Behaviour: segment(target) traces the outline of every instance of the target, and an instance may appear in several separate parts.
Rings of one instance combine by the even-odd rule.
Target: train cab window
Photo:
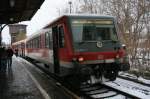
[[[95,41],[96,40],[110,40],[111,39],[111,35],[113,32],[112,33],[112,28],[108,27],[104,27],[94,26],[87,26],[83,27],[83,40],[87,41],[91,40]]]
[[[62,48],[63,48],[65,44],[64,43],[65,39],[64,41],[64,31],[63,26],[59,26],[58,28],[59,36],[59,47]]]
[[[101,37],[101,40],[110,40],[110,28],[96,28],[96,32],[98,37]]]
[[[83,25],[83,40],[85,41],[94,40],[95,38],[95,32],[94,34],[95,30],[95,27],[92,25]]]
[[[95,19],[97,20],[93,19],[73,19],[71,22],[72,27],[73,39],[75,43],[78,43],[78,41],[80,45],[80,42],[91,42],[100,41],[98,40],[106,41],[111,40],[115,41],[119,38],[117,38],[117,34],[115,30],[115,26],[114,25],[113,20],[105,19]]]

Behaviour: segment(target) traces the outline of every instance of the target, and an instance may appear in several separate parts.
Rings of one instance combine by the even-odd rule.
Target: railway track
[[[131,81],[137,83],[150,87],[150,84],[146,83],[143,82],[138,80],[138,78],[133,78],[135,79],[127,77],[126,77],[119,75],[118,78],[119,78]]]
[[[101,99],[105,98],[114,97],[118,95],[118,93],[114,91],[104,87],[105,86],[97,85],[82,85],[80,90],[82,94],[81,99],[99,99],[103,98]]]
[[[92,85],[88,84],[83,84],[81,85],[79,90],[77,90],[71,89],[76,86],[65,86],[68,84],[63,84],[63,82],[59,80],[61,79],[54,75],[52,75],[47,71],[44,69],[40,68],[40,66],[39,66],[33,62],[29,61],[33,64],[37,66],[41,69],[46,73],[61,83],[60,86],[64,86],[62,88],[69,94],[76,99],[95,99],[116,98],[120,99],[124,98],[129,99],[140,99],[144,97],[144,99],[150,99],[142,95],[136,95],[139,93],[134,93],[133,91],[129,91],[126,89],[124,90],[118,87],[114,86],[114,84],[117,85],[117,82],[108,82],[101,84],[96,84]],[[118,86],[122,86],[120,85],[118,84]]]
[[[82,94],[81,99],[103,99],[107,98],[108,99],[110,98],[113,99],[111,98],[116,99],[116,98],[119,99],[117,98],[122,99],[141,99],[141,97],[139,97],[130,93],[129,93],[125,91],[124,91],[114,88],[111,86],[104,84],[97,84],[95,85],[85,85],[81,87],[81,92]]]
[[[144,84],[137,83],[132,81],[119,78],[118,77],[115,81],[111,82],[105,82],[106,85],[109,86],[113,87],[119,90],[125,91],[129,93],[134,95],[135,96],[139,97],[143,99],[149,99],[150,95],[150,87],[148,86],[142,85]]]

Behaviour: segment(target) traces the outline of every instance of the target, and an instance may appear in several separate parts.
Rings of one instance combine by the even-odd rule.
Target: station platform
[[[23,66],[21,66],[21,65],[15,56],[13,58],[12,67],[8,69],[8,67],[6,71],[7,72],[1,72],[0,75],[0,99],[43,99],[42,95],[41,94],[39,90],[38,92],[38,90],[34,83],[29,76],[25,70]]]
[[[25,60],[19,57],[17,57],[13,56],[13,60],[12,67],[8,69],[8,67],[6,71],[7,72],[0,73],[0,99],[70,99],[71,97],[67,95],[64,91],[60,90],[62,89],[58,83],[54,81],[48,76],[43,72],[38,69],[34,66]]]

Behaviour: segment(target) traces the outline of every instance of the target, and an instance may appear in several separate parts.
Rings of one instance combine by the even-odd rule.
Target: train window
[[[33,40],[35,40],[35,48],[37,48],[37,37]]]
[[[27,48],[29,48],[29,42],[27,42]]]
[[[45,35],[45,47],[48,48],[50,47],[50,36],[49,32],[46,32]]]
[[[33,40],[31,40],[31,48],[33,48]]]
[[[41,35],[39,35],[39,48],[42,48],[41,43]]]
[[[29,44],[27,45],[29,49],[30,47],[30,42],[28,41],[27,43]]]
[[[29,48],[31,48],[31,41],[29,41]]]
[[[32,39],[30,42],[30,48],[32,48]]]
[[[34,48],[37,48],[37,42],[35,37],[34,42]]]
[[[37,48],[37,38],[34,38],[34,48]]]
[[[63,26],[61,26],[58,28],[59,36],[59,47],[62,48],[64,47],[64,40],[65,42],[64,37],[64,31]]]
[[[36,41],[36,47],[39,48],[39,38],[37,36]]]
[[[32,48],[32,41],[30,41],[30,48]]]
[[[34,46],[33,44],[34,48],[37,48],[36,39],[37,38],[34,38],[33,42],[34,40]]]
[[[35,48],[35,40],[33,38],[32,43],[32,48]]]
[[[84,27],[83,28],[83,40],[87,41],[91,40],[95,40],[93,41],[98,40],[105,40],[116,39],[115,35],[112,34],[114,34],[113,29],[114,28],[108,27],[94,26],[86,26]]]
[[[95,36],[95,35],[94,31],[95,33],[94,29],[95,31],[94,27],[95,28],[92,24],[91,26],[89,25],[83,25],[83,40],[88,41],[90,40],[94,40]]]
[[[35,47],[38,48],[38,38],[36,36],[35,41]]]
[[[53,40],[52,33],[52,29],[50,29],[49,33],[50,31],[50,40],[49,38],[50,42],[49,48],[52,49],[53,47]]]
[[[28,48],[28,42],[26,42],[26,48]]]
[[[29,41],[29,48],[31,48],[31,41]]]
[[[90,20],[92,19],[88,20],[90,19],[83,19],[77,20],[79,19],[74,19],[71,24],[72,26],[72,30],[74,42],[92,41],[103,40],[117,40],[117,34],[115,30],[114,24],[112,20],[108,20],[106,19],[107,20],[102,19],[104,20],[99,19],[101,20],[94,20],[96,19]]]
[[[38,43],[37,48],[40,48],[40,37],[38,37],[37,40],[37,45]]]
[[[100,40],[110,40],[110,29],[108,28],[96,28],[96,32],[98,37],[100,37]]]
[[[49,47],[50,49],[50,32],[47,34],[49,34],[48,37]]]

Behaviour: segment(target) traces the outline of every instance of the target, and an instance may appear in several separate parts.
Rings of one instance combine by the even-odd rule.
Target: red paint
[[[118,51],[120,52],[113,51],[115,52],[87,52],[75,53],[71,55],[67,54],[65,56],[63,52],[61,55],[62,57],[60,58],[64,61],[72,61],[74,57],[75,58],[78,59],[79,57],[83,57],[84,59],[84,61],[93,60],[102,60],[111,59],[115,59],[118,54],[119,54],[120,57],[123,57],[124,55],[124,51],[122,50]],[[63,57],[64,56],[66,57]]]

